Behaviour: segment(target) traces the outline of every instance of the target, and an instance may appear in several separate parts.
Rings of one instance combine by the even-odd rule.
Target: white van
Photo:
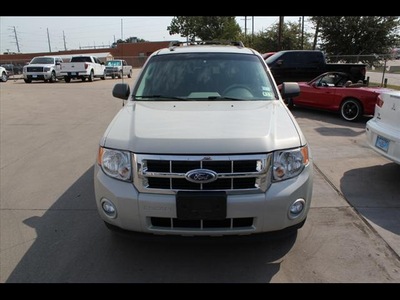
[[[394,90],[386,90],[379,95],[375,108],[374,117],[366,123],[367,144],[374,150],[380,154],[396,163],[400,164],[400,91]]]

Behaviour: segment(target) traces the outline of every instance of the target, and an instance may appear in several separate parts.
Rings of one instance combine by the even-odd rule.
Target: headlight
[[[308,145],[300,148],[289,150],[276,151],[274,154],[273,171],[273,181],[280,181],[295,177],[299,175],[302,171],[309,161],[309,156]]]
[[[44,67],[44,72],[48,72],[52,69],[50,67]]]
[[[99,147],[99,151],[97,161],[100,166],[105,173],[109,176],[120,180],[127,181],[131,181],[131,161],[129,152],[110,149]]]

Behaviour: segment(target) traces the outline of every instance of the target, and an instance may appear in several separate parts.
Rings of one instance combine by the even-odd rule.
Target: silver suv
[[[127,83],[119,83],[114,86],[113,96],[124,100],[124,105],[111,122],[100,141],[94,175],[95,195],[98,211],[108,228],[115,230],[124,230],[157,234],[222,236],[251,234],[289,229],[295,231],[304,224],[312,200],[313,168],[310,148],[297,122],[283,101],[275,82],[262,56],[254,50],[243,46],[241,42],[230,43],[226,45],[220,42],[197,42],[192,44],[171,43],[170,47],[155,52],[148,58],[131,90]],[[284,83],[281,93],[285,97],[294,97],[299,94],[298,83]]]

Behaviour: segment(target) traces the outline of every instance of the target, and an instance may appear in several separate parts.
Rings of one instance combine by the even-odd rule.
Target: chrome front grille
[[[43,72],[43,69],[45,68],[41,67],[27,67],[27,72]]]
[[[155,155],[133,154],[132,160],[134,163],[134,183],[139,192],[152,193],[173,194],[180,190],[191,191],[224,191],[232,193],[245,191],[249,192],[266,191],[270,185],[271,179],[271,154],[251,155],[237,155],[189,156],[185,155],[163,156]],[[203,183],[192,182],[187,179],[187,174],[194,170],[210,170],[216,174],[216,180],[211,182]]]

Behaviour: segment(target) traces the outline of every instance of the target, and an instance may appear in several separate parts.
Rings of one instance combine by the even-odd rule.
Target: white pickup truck
[[[106,76],[110,76],[113,80],[116,77],[121,78],[126,75],[129,78],[133,77],[132,76],[132,66],[127,64],[128,63],[124,60],[120,59],[113,59],[115,60],[111,60],[107,61],[105,65],[106,69]]]
[[[61,74],[64,78],[65,82],[69,83],[73,79],[80,79],[84,82],[87,78],[90,82],[97,78],[101,78],[103,81],[106,77],[105,72],[105,66],[103,62],[102,62],[96,57],[88,55],[80,55],[78,56],[73,56],[69,62],[61,63]]]
[[[41,81],[53,83],[58,79],[62,79],[60,71],[60,65],[63,61],[61,57],[53,56],[37,56],[32,59],[29,64],[23,67],[23,76],[25,83],[30,83],[33,81]]]

